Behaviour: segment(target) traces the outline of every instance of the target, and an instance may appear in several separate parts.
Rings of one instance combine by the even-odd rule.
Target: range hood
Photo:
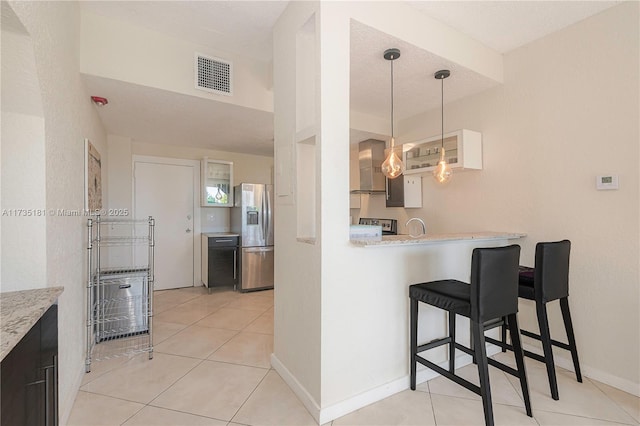
[[[384,152],[386,145],[385,141],[373,139],[369,139],[359,143],[359,160],[360,186],[358,190],[351,191],[352,194],[382,194],[386,192],[385,187],[385,177],[381,170],[381,166],[384,160]]]

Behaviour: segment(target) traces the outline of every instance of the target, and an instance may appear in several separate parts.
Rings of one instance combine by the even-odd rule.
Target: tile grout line
[[[431,394],[430,384],[428,380],[427,383],[427,393],[429,396],[429,400],[431,407],[432,411],[432,415],[434,423],[435,426],[437,426],[436,411],[433,403],[432,392]],[[417,384],[416,386],[416,392],[417,390]]]
[[[190,372],[197,367],[201,365],[206,361],[212,362],[216,362],[230,365],[264,369],[266,373],[247,397],[228,422],[228,423],[233,422],[233,418],[238,414],[239,410],[243,407],[267,376],[271,368],[266,368],[252,366],[244,364],[236,364],[228,362],[207,359],[211,356],[231,340],[238,335],[252,323],[246,324],[246,326],[239,330],[233,330],[221,329],[228,331],[233,331],[236,333],[232,336],[204,359],[201,359],[200,362],[169,386],[148,403],[144,406],[149,406],[159,408],[163,408],[151,404]],[[225,307],[234,301],[229,301],[208,315],[199,320],[198,320],[176,333],[177,334],[196,324],[198,322]],[[269,307],[256,318],[257,319],[273,307]],[[216,420],[225,421],[227,420],[214,418]],[[196,414],[185,412],[187,414],[195,415]],[[198,359],[198,358],[185,357],[185,358]],[[211,418],[208,415],[203,417]],[[231,308],[234,309],[241,310],[243,309]],[[206,327],[209,328],[216,328],[214,327]]]
[[[266,369],[266,372],[262,379],[259,381],[255,387],[240,406],[236,411],[229,421],[230,422],[234,422],[234,419],[242,408],[243,408],[248,401],[255,392],[259,386],[263,383],[266,378],[271,370],[272,369]]]
[[[229,423],[233,422],[235,417],[237,416],[240,411],[245,405],[258,388],[264,381],[268,375],[272,368],[268,368],[266,372],[262,379],[260,381],[255,387],[236,411],[229,421]],[[241,332],[249,326],[249,324],[243,328],[239,331]]]
[[[159,409],[172,411],[181,413],[231,423],[237,414],[264,381],[272,368],[270,366],[266,368],[242,363],[237,364],[229,362],[212,360],[208,358],[233,339],[273,308],[273,301],[270,306],[259,310],[260,314],[253,320],[239,330],[218,329],[235,332],[232,336],[204,358],[192,357],[154,350],[154,352],[164,355],[199,361],[172,382],[163,390],[151,399],[148,403],[144,403],[116,397],[96,392],[79,390],[88,394],[115,399],[141,405],[141,407],[122,422],[120,424],[122,425],[129,421],[146,407],[151,407]],[[163,407],[153,405],[153,403],[192,371],[203,364],[206,361],[252,368],[258,368],[266,371],[264,375],[231,418],[230,420],[226,420]],[[158,345],[168,340],[191,327],[203,319],[226,307],[237,299],[226,302],[219,306],[204,317],[189,324],[175,323],[171,323],[185,327],[176,331],[158,343]],[[120,365],[114,367],[104,372],[83,385],[84,386],[100,378],[110,374],[130,364],[136,357],[131,357]],[[165,310],[163,312],[169,312],[186,304],[194,301],[207,294],[200,294]],[[273,333],[263,333],[252,331],[247,331],[247,333],[269,336],[273,339]],[[241,311],[258,311],[258,309],[229,308]],[[216,328],[214,327],[200,326],[203,328]],[[264,296],[266,302],[269,296]]]

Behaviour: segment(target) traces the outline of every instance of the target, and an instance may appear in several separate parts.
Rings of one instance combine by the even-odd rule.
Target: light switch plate
[[[596,186],[597,190],[616,190],[619,188],[618,179],[618,175],[598,175],[596,181]]]

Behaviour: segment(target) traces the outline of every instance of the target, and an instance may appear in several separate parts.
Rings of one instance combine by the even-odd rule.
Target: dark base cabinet
[[[206,248],[207,258],[202,261],[206,262],[207,268],[203,268],[203,280],[209,289],[216,287],[237,287],[239,276],[238,270],[239,258],[238,253],[239,247],[239,237],[235,235],[222,235],[220,236],[211,236],[207,237],[206,245],[203,245],[203,250]]]
[[[237,275],[237,267],[238,247],[220,248],[209,248],[208,267],[208,280],[210,288],[211,287],[236,286],[238,282]]]
[[[0,398],[0,422],[1,426],[32,425],[45,425],[49,426],[58,424],[58,374],[57,367],[58,345],[57,305],[52,305],[41,318],[2,361],[0,368],[1,379]]]

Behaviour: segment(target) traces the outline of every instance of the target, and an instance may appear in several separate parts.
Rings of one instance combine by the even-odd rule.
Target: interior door
[[[193,270],[194,266],[194,192],[193,183],[195,170],[193,166],[136,161],[134,165],[134,208],[136,219],[145,219],[150,215],[155,219],[154,288],[158,290],[194,286]]]

